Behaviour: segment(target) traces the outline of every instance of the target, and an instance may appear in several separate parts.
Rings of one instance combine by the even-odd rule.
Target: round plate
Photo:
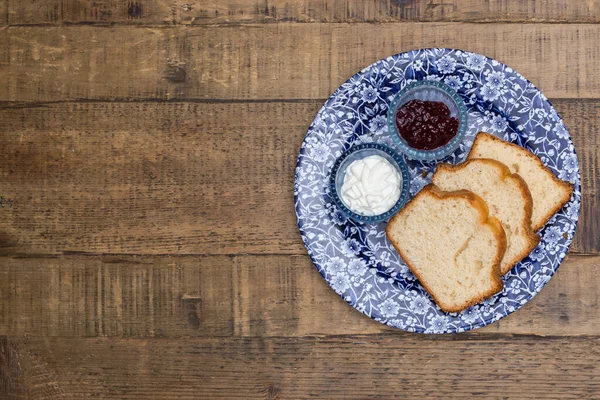
[[[295,178],[295,206],[302,239],[313,262],[332,289],[357,310],[382,323],[408,331],[427,333],[450,333],[466,331],[493,323],[520,308],[538,293],[554,274],[565,256],[572,241],[580,211],[580,178],[576,153],[568,131],[557,112],[543,94],[520,74],[504,64],[481,55],[454,49],[420,49],[392,56],[371,65],[355,75],[339,87],[323,106],[310,126],[300,151]],[[575,184],[571,201],[540,231],[541,240],[536,249],[505,276],[503,292],[458,314],[442,312],[408,269],[385,236],[386,222],[368,225],[355,224],[344,216],[330,198],[329,183],[331,169],[338,157],[353,144],[375,142],[397,149],[387,128],[386,111],[395,94],[407,84],[416,80],[441,81],[456,90],[464,100],[469,112],[468,131],[460,147],[442,162],[460,163],[466,158],[477,132],[485,131],[526,148],[534,153],[561,179]],[[411,197],[430,181],[437,163],[407,160],[411,177]]]

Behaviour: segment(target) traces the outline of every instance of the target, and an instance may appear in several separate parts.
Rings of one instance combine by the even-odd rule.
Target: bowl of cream
[[[388,219],[397,213],[406,203],[409,193],[409,176],[408,169],[401,156],[388,147],[375,143],[367,143],[354,146],[342,154],[333,166],[330,183],[331,194],[337,207],[350,218],[359,223],[377,223]]]

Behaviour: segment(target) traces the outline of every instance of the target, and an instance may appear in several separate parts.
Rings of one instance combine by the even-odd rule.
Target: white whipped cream
[[[387,160],[383,157],[378,155],[373,155],[362,159],[353,161],[346,170],[340,194],[342,200],[349,209],[358,214],[366,216],[375,216],[386,212],[393,207],[400,197],[401,193],[402,177],[395,167]]]

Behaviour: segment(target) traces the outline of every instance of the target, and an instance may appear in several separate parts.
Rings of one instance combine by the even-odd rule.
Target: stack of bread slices
[[[572,185],[558,179],[535,155],[523,148],[482,132],[477,135],[467,161],[459,165],[439,164],[432,178],[432,183],[419,192],[388,224],[386,231],[388,237],[407,265],[444,312],[458,312],[491,296],[503,289],[502,277],[537,246],[540,239],[537,233],[555,213],[569,201],[573,190]]]

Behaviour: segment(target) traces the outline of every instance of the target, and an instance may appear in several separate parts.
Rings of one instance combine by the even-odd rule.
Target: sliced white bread
[[[390,221],[386,229],[387,236],[409,268],[444,312],[458,312],[491,296],[503,288],[500,272],[500,263],[506,248],[506,238],[500,222],[494,217],[489,217],[487,206],[483,200],[471,192],[467,191],[443,192],[434,185],[430,184],[423,189],[395,216]]]
[[[507,142],[487,133],[480,132],[475,139],[473,146],[468,157],[469,159],[482,158],[494,159],[503,163],[509,168],[511,172],[520,175],[527,184],[533,200],[532,221],[533,230],[537,231],[543,227],[549,219],[567,203],[572,195],[573,187],[570,183],[559,180],[541,161],[538,157],[529,151],[517,145]]]
[[[498,218],[505,232],[507,240],[507,248],[500,266],[501,273],[505,274],[513,268],[515,264],[530,253],[538,245],[540,238],[533,230],[531,222],[532,208],[532,198],[527,185],[518,174],[512,174],[507,166],[495,160],[487,159],[473,159],[459,165],[439,164],[432,178],[432,182],[443,191],[469,190],[486,201],[490,214]]]

